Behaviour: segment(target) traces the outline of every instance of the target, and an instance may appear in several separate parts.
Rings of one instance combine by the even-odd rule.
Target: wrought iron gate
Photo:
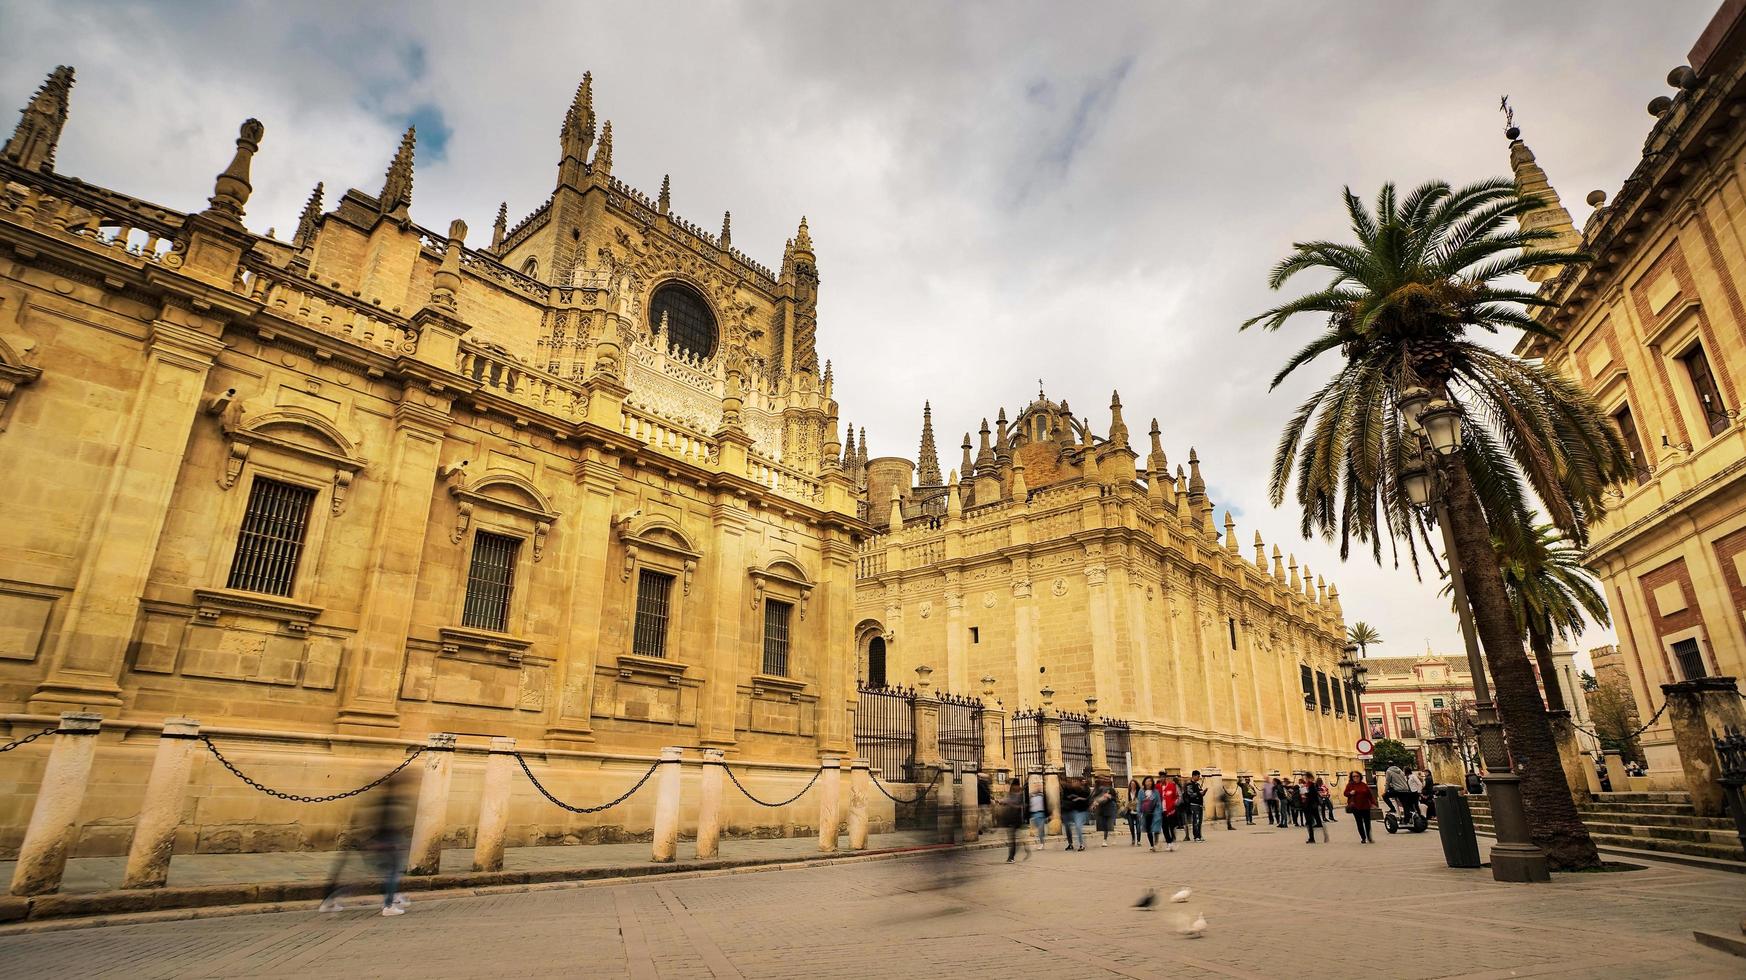
[[[1045,759],[1042,742],[1038,711],[1015,711],[1009,718],[1006,728],[1006,755],[1013,767],[1014,774],[1023,777],[1027,776],[1032,768],[1043,767]]]
[[[914,690],[894,687],[874,687],[861,682],[858,686],[859,702],[855,717],[855,742],[858,754],[867,759],[886,781],[913,781],[915,773],[915,750],[913,724],[913,705],[915,698]]]
[[[940,757],[949,764],[955,762],[966,764],[972,769],[979,769],[982,756],[983,743],[982,728],[982,702],[972,697],[944,694],[940,697],[939,746]]]
[[[1091,766],[1091,754],[1089,740],[1088,717],[1084,715],[1062,712],[1060,726],[1063,775],[1076,777],[1085,775]]]

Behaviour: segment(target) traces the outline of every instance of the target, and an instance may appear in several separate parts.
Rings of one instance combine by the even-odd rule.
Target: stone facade
[[[1690,52],[1690,63],[1669,73],[1670,93],[1649,103],[1655,119],[1640,164],[1612,198],[1600,189],[1587,196],[1596,209],[1579,232],[1518,132],[1511,130],[1511,159],[1519,185],[1549,202],[1540,224],[1556,233],[1561,246],[1578,246],[1596,261],[1546,274],[1539,290],[1553,303],[1539,314],[1560,338],[1527,337],[1516,350],[1540,358],[1590,391],[1620,426],[1635,453],[1637,479],[1622,491],[1592,535],[1586,560],[1604,583],[1640,716],[1648,720],[1664,702],[1663,685],[1705,675],[1743,676],[1746,657],[1746,430],[1740,412],[1746,375],[1746,309],[1739,284],[1746,270],[1746,127],[1741,127],[1740,97],[1746,93],[1746,5],[1725,3]],[[1670,786],[1680,766],[1670,726],[1662,718],[1642,738],[1652,774]]]
[[[965,434],[961,469],[941,477],[930,409],[925,409],[919,460],[852,457],[844,469],[865,489],[867,512],[882,532],[864,542],[857,557],[856,646],[860,679],[874,683],[912,684],[916,667],[930,667],[935,685],[957,693],[979,693],[990,676],[995,696],[1008,708],[1038,707],[1048,687],[1058,708],[1075,711],[1092,698],[1100,714],[1131,720],[1136,772],[1173,767],[1243,771],[1340,770],[1352,759],[1358,726],[1337,665],[1345,639],[1337,591],[1274,547],[1270,560],[1258,534],[1250,560],[1238,548],[1235,524],[1227,512],[1220,534],[1195,452],[1172,479],[1155,421],[1146,466],[1139,470],[1117,396],[1105,436],[1042,392],[1010,421],[1002,409],[993,428],[983,420],[977,449]]]
[[[0,158],[0,468],[9,474],[7,543],[0,550],[0,703],[15,733],[68,708],[103,713],[85,848],[113,852],[101,826],[136,807],[152,733],[167,715],[193,717],[266,782],[319,793],[367,780],[433,732],[462,733],[460,786],[475,781],[491,736],[515,737],[563,794],[588,804],[617,795],[664,745],[721,749],[777,791],[804,781],[822,755],[852,755],[854,562],[862,524],[851,479],[843,472],[831,373],[816,354],[817,262],[804,218],[776,273],[733,249],[728,223],[714,236],[672,214],[668,185],[654,201],[612,176],[610,123],[596,137],[590,80],[583,80],[562,129],[562,161],[552,197],[511,229],[502,211],[488,247],[469,246],[462,221],[435,233],[410,217],[417,136],[408,130],[377,193],[349,190],[328,210],[318,185],[290,242],[249,231],[242,222],[264,126],[248,120],[206,210],[188,215],[54,172],[52,153],[66,119],[73,73],[63,67],[36,94]],[[193,777],[201,803],[184,838],[218,849],[325,846],[346,825],[345,805],[304,810],[259,796],[203,760]],[[646,800],[599,818],[570,818],[532,796],[517,799],[510,842],[647,832]],[[17,766],[0,812],[0,853],[17,848],[35,775]],[[735,793],[726,818],[730,829],[806,824],[791,812],[753,811]],[[768,639],[767,618],[781,616],[781,639]]]

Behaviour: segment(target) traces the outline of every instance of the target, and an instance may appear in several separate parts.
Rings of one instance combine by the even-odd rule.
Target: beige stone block
[[[1681,583],[1673,580],[1658,587],[1653,591],[1653,598],[1659,613],[1663,617],[1670,616],[1685,609],[1687,605]]]

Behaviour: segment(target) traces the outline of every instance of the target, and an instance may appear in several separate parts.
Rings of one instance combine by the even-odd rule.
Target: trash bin
[[[1460,787],[1452,785],[1436,785],[1434,791],[1438,816],[1437,825],[1447,865],[1453,868],[1480,868],[1482,863],[1470,807]]]

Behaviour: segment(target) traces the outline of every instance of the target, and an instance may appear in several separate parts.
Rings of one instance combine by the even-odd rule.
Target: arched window
[[[662,342],[669,347],[677,347],[688,354],[705,359],[711,357],[715,351],[717,336],[716,323],[708,305],[696,291],[681,283],[667,282],[656,289],[651,299],[649,316],[651,329],[658,329],[665,317],[666,334]]]
[[[535,278],[538,276],[538,262],[537,257],[530,257],[522,266],[521,271],[524,275]]]
[[[882,637],[875,637],[869,642],[867,669],[867,685],[874,687],[884,687],[886,683],[886,651],[885,642]]]

